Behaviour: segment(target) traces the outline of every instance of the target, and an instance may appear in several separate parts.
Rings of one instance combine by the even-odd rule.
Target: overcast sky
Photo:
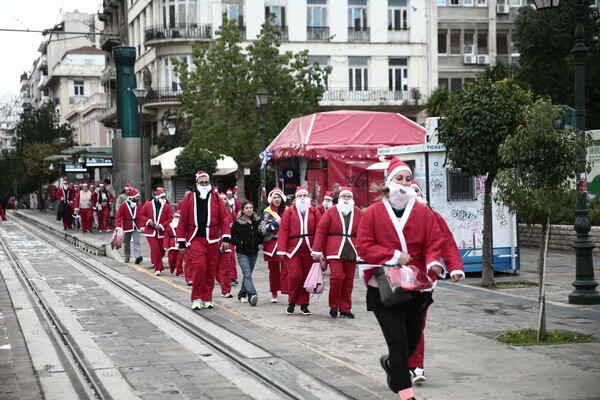
[[[102,0],[0,0],[0,29],[21,29],[38,30],[49,29],[61,21],[63,12],[72,12],[76,10],[80,12],[97,13],[101,8]],[[17,95],[20,89],[20,75],[26,71],[30,71],[34,61],[39,55],[37,51],[39,45],[44,39],[41,33],[14,32],[0,31],[0,77],[0,98],[4,98],[7,92]]]

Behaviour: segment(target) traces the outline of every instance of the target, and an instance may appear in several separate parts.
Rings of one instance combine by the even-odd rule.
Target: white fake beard
[[[197,185],[197,188],[200,193],[200,196],[203,200],[207,198],[208,194],[212,189],[213,188],[209,185],[207,186]]]
[[[328,209],[332,206],[332,202],[330,201],[324,201],[322,204],[326,211]]]
[[[349,199],[351,200],[339,200],[337,206],[339,208],[343,215],[347,215],[353,210],[354,206],[355,203],[353,199]]]
[[[389,190],[388,199],[393,208],[400,210],[405,208],[408,203],[411,199],[416,198],[416,192],[409,186],[405,186],[394,182],[390,182],[389,186],[388,184]],[[399,190],[403,189],[404,193]]]
[[[299,212],[303,214],[307,212],[310,206],[310,199],[308,198],[304,198],[302,199],[297,199],[296,204],[296,208],[297,208]]]
[[[233,198],[229,199],[228,197],[227,200],[230,206],[234,206],[235,204],[235,199]]]
[[[158,199],[160,200],[159,201],[161,205],[164,205],[166,202],[166,198],[162,197]]]
[[[426,205],[427,205],[427,201],[423,198],[420,196],[416,196],[416,201],[417,201]]]
[[[179,218],[174,218],[171,223],[171,225],[173,228],[177,228],[179,220]]]

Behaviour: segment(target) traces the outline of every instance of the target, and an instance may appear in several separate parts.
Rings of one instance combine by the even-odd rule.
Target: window
[[[390,58],[389,60],[388,75],[389,89],[391,92],[408,92],[408,73],[407,58]],[[395,99],[402,99],[402,97],[394,96]],[[397,94],[400,96],[403,94],[402,93]]]
[[[361,91],[368,90],[368,57],[349,57],[349,91]]]
[[[178,56],[167,56],[163,57],[164,73],[164,82],[163,86],[169,90],[177,93],[180,89],[179,78],[175,72],[174,66],[170,58],[177,58],[179,61],[187,63],[188,67],[188,73],[196,70],[195,65],[191,61],[191,57],[187,55],[180,55]]]
[[[407,0],[388,0],[388,30],[408,30],[408,13]]]
[[[198,0],[162,0],[162,8],[161,6],[163,24],[165,28],[172,28],[184,26],[188,23],[191,24],[197,24],[199,19],[198,16],[198,8],[197,4]]]
[[[453,92],[462,89],[462,78],[451,78],[450,81],[450,91]]]
[[[348,3],[349,6],[348,11],[348,27],[357,30],[365,29],[368,27],[367,14],[367,7],[366,0],[349,0]]]
[[[444,6],[446,5],[446,1],[444,0],[437,0],[437,5],[440,6]]]
[[[470,7],[473,6],[473,0],[463,0],[463,5],[466,6]]]
[[[477,6],[483,7],[487,6],[487,0],[477,0]]]
[[[237,20],[238,24],[237,23],[238,27],[244,27],[244,18],[243,5],[239,4],[223,4],[223,16],[231,20]]]
[[[84,81],[74,81],[74,96],[84,96]]]
[[[474,31],[472,30],[465,30],[463,34],[463,53],[467,55],[474,54]]]
[[[488,32],[483,30],[477,32],[477,50],[478,54],[488,54]]]
[[[455,6],[461,5],[460,4],[460,0],[450,0],[450,5]]]
[[[307,27],[319,27],[317,28],[327,27],[327,9],[326,0],[308,0],[307,9]]]
[[[285,27],[286,25],[285,6],[265,6],[265,19],[269,24],[271,21],[271,14],[273,14],[274,18],[273,24],[276,26]]]
[[[310,64],[318,63],[319,66],[324,69],[329,63],[329,57],[325,56],[308,56],[309,64]],[[328,84],[327,79],[326,81],[322,75],[320,78],[322,84],[324,85],[325,89],[328,89]]]
[[[438,54],[447,54],[447,31],[443,30],[444,31],[438,31]]]
[[[463,172],[459,169],[447,169],[447,201],[471,201],[477,199],[475,191],[475,178]]]
[[[497,31],[496,41],[497,53],[499,55],[508,55],[509,53],[508,40],[508,31]]]
[[[450,46],[451,54],[461,54],[461,31],[459,30],[451,30],[450,33]]]
[[[448,87],[448,78],[438,78],[438,86],[441,87],[445,87],[447,91]]]

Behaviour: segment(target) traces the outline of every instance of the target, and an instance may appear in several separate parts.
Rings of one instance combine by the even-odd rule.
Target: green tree
[[[473,175],[486,175],[483,208],[484,222],[482,240],[483,244],[482,255],[482,285],[489,286],[494,284],[491,231],[492,223],[492,199],[491,194],[493,183],[498,171],[505,166],[498,153],[498,148],[515,130],[523,120],[523,107],[532,104],[531,95],[516,85],[505,80],[494,82],[487,79],[477,79],[475,83],[458,92],[454,93],[445,118],[440,120],[439,129],[439,140],[447,147],[448,157],[453,166]]]
[[[310,113],[317,104],[325,89],[324,85],[329,69],[309,64],[307,51],[296,53],[287,52],[280,54],[279,28],[270,24],[264,24],[258,37],[244,50],[241,45],[240,31],[235,20],[224,19],[215,39],[209,43],[192,43],[192,60],[196,69],[191,71],[186,64],[176,63],[176,70],[184,90],[180,97],[182,114],[190,120],[191,144],[210,150],[215,154],[230,155],[238,163],[237,183],[239,195],[244,196],[244,168],[257,165],[259,151],[258,118],[255,95],[260,86],[264,86],[271,94],[266,123],[267,143],[294,117]]]
[[[519,67],[515,79],[523,87],[530,90],[538,96],[551,97],[554,104],[565,104],[573,106],[574,102],[574,61],[571,52],[574,46],[574,24],[569,25],[566,30],[559,32],[553,29],[553,23],[558,22],[561,17],[567,21],[572,12],[567,2],[560,2],[559,10],[549,10],[549,13],[536,11],[530,7],[521,7],[515,20],[516,34],[515,45],[519,53]],[[597,83],[600,79],[600,58],[599,25],[590,20],[585,25],[585,44],[589,51],[586,66],[586,85],[587,128],[600,128],[600,104],[597,100],[600,96],[600,87]],[[552,22],[545,19],[548,15],[552,16]]]
[[[204,171],[212,175],[216,171],[217,159],[213,153],[193,143],[189,143],[176,158],[175,162],[176,166],[176,173],[184,182],[193,187],[195,184],[195,174],[199,171]]]
[[[451,94],[448,90],[447,86],[441,85],[436,88],[431,94],[425,106],[425,110],[428,117],[441,117],[444,115],[447,108],[450,100]]]
[[[561,113],[560,107],[554,106],[546,99],[540,99],[524,110],[524,123],[517,127],[515,134],[507,138],[500,147],[499,154],[502,161],[512,167],[500,171],[496,180],[498,188],[496,199],[506,205],[511,212],[517,213],[526,220],[541,220],[540,256],[538,262],[540,297],[539,295],[540,309],[538,331],[538,340],[542,341],[546,339],[545,306],[545,263],[547,252],[547,245],[550,234],[551,222],[558,213],[565,208],[574,209],[578,194],[572,183],[576,180],[577,156],[590,142],[590,137],[582,138],[577,131],[556,130],[553,125],[555,120]]]

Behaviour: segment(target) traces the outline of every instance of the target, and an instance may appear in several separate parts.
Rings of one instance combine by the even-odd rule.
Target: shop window
[[[469,175],[459,169],[447,169],[447,201],[472,201],[477,199],[476,192],[475,177]]]

